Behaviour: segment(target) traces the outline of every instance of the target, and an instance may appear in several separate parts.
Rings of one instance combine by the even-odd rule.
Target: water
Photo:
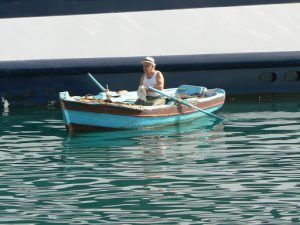
[[[227,119],[221,123],[217,123],[212,120],[197,120],[183,125],[154,129],[135,131],[117,131],[90,133],[82,133],[71,136],[66,134],[59,109],[44,110],[40,109],[5,112],[0,118],[1,122],[0,135],[0,224],[182,224],[300,224],[300,153],[299,149],[300,137],[300,102],[287,100],[280,103],[227,103],[218,115]]]

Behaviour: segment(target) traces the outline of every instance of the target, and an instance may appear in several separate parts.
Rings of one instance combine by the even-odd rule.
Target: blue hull
[[[117,115],[98,113],[86,112],[82,112],[70,110],[64,110],[65,120],[67,127],[71,123],[78,124],[86,126],[91,126],[104,128],[123,129],[132,129],[150,127],[164,126],[166,125],[177,124],[206,116],[207,118],[207,115],[201,112],[195,112],[186,114],[182,114],[174,116],[167,116],[145,117],[125,116],[121,115]],[[207,112],[213,112],[219,109],[223,105],[219,105],[219,106],[206,109]]]
[[[61,106],[65,124],[69,132],[109,129],[136,129],[152,127],[156,127],[181,123],[203,117],[221,118],[212,113],[221,108],[225,100],[225,90],[217,88],[208,90],[200,86],[183,85],[178,88],[164,89],[161,94],[168,97],[169,100],[166,105],[143,106],[132,103],[138,98],[135,92],[124,93],[119,96],[111,97],[109,102],[105,96],[94,96],[90,97],[70,96],[68,92],[63,92],[59,93]],[[185,94],[184,96],[190,96],[180,104],[174,96]]]

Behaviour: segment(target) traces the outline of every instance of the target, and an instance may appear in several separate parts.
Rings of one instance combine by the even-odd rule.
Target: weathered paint
[[[157,108],[149,110],[144,109],[138,106],[133,107],[129,105],[118,104],[114,103],[98,103],[94,104],[81,102],[67,101],[63,100],[64,108],[69,111],[74,111],[89,112],[109,114],[122,115],[128,115],[138,117],[148,117],[163,116],[167,116],[178,115],[178,113],[190,113],[195,111],[195,110],[187,106],[177,103],[173,106],[166,108],[165,107],[161,108]],[[194,102],[192,101],[188,103],[194,104],[194,105],[203,109],[209,108],[218,105],[223,104],[224,100],[224,96],[219,96],[218,98],[214,98],[209,101],[201,102]]]
[[[84,112],[69,110],[67,110],[66,114],[67,113],[71,119],[72,123],[66,125],[71,127],[77,124],[83,126],[92,126],[99,127],[100,129],[104,128],[125,129],[130,129],[146,127],[151,127],[182,123],[183,122],[206,116],[206,114],[199,112],[194,112],[169,116],[138,117],[130,116],[108,114],[102,113]],[[206,109],[209,112],[213,112],[219,109],[222,105],[217,106]],[[69,129],[76,132],[76,126]]]
[[[63,113],[66,125],[69,131],[72,132],[80,130],[92,130],[109,128],[116,129],[133,129],[147,127],[163,126],[164,125],[176,124],[202,117],[207,115],[202,112],[198,111],[186,106],[176,104],[165,107],[155,107],[151,110],[149,106],[138,110],[134,108],[139,106],[134,106],[132,110],[129,106],[125,107],[120,106],[116,107],[117,104],[112,104],[86,103],[64,100],[69,97],[64,92],[60,94]],[[223,105],[225,98],[225,92],[221,89],[216,89],[217,95],[205,98],[200,100],[202,102],[188,101],[209,112],[213,112],[219,109]]]

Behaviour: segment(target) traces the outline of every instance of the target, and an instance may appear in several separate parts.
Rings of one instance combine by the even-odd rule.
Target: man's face
[[[150,63],[146,62],[143,63],[143,68],[144,72],[146,72],[147,73],[152,71],[154,67],[154,65]]]

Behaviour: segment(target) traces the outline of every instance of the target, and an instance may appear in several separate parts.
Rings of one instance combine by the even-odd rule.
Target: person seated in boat
[[[147,106],[160,105],[164,105],[165,103],[165,98],[159,94],[150,90],[148,87],[150,86],[154,88],[159,90],[163,90],[164,88],[164,77],[162,73],[155,68],[156,66],[154,58],[150,57],[146,57],[142,62],[143,66],[143,71],[145,72],[141,75],[138,92],[139,99],[134,104]],[[140,93],[145,93],[143,97],[143,94]]]

